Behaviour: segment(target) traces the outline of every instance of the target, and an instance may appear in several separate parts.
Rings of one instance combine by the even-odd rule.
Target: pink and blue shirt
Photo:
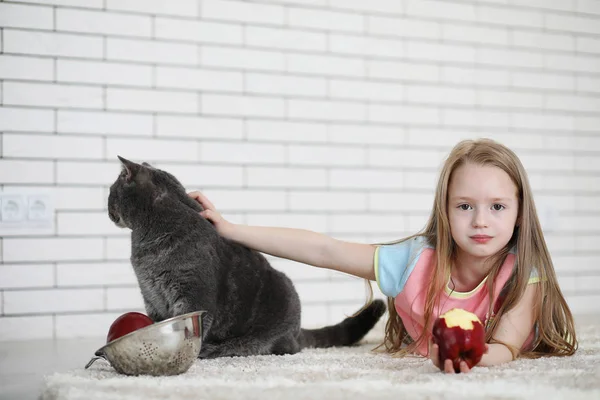
[[[379,287],[383,294],[394,299],[395,308],[411,338],[415,340],[420,336],[424,328],[424,313],[428,282],[435,267],[435,249],[427,243],[425,237],[418,236],[396,244],[378,246],[375,251],[374,262],[375,275]],[[485,326],[494,315],[489,315],[490,302],[486,276],[473,290],[466,292],[460,292],[454,291],[446,284],[444,291],[441,295],[439,305],[433,309],[433,316],[426,330],[428,340],[431,335],[433,322],[440,315],[453,308],[461,308],[476,314]],[[516,260],[514,248],[507,256],[493,286],[494,297],[492,301],[496,303],[511,276]],[[427,339],[417,350],[420,354],[427,355]],[[540,281],[534,268],[529,280],[530,284]],[[530,344],[534,336],[533,331],[523,347]]]

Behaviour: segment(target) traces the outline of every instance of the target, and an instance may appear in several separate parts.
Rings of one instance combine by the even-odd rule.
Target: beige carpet
[[[263,356],[209,360],[198,360],[185,374],[173,377],[128,377],[117,374],[105,361],[99,360],[88,371],[82,368],[65,373],[59,373],[45,377],[41,399],[101,399],[105,400],[202,399],[320,399],[334,400],[401,399],[600,399],[600,326],[584,326],[579,329],[580,349],[575,356],[567,358],[550,358],[534,360],[520,360],[492,368],[476,367],[470,374],[446,375],[437,370],[430,361],[419,358],[398,359],[369,351],[374,347],[372,343],[350,348],[307,350],[293,356]]]

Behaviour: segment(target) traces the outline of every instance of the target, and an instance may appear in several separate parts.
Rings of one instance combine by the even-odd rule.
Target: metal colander
[[[176,375],[186,372],[198,357],[202,342],[202,314],[206,311],[197,311],[168,319],[137,330],[110,342],[96,351],[95,355],[85,367],[87,369],[97,360],[101,358],[109,362],[118,373],[129,375]]]

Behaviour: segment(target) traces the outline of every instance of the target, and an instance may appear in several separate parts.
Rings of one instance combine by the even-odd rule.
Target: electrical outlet
[[[28,195],[28,219],[31,221],[46,221],[51,219],[54,211],[54,208],[50,196],[46,195]]]
[[[13,194],[3,194],[1,198],[1,202],[0,215],[2,222],[11,223],[16,223],[24,221],[26,217],[26,209],[24,196]]]

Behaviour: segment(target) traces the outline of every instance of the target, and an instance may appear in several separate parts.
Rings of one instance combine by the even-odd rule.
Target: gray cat
[[[290,279],[282,273],[271,267],[263,255],[220,236],[210,222],[198,214],[202,209],[199,203],[189,197],[185,189],[175,177],[146,163],[138,164],[119,157],[124,168],[111,188],[108,201],[109,218],[118,226],[131,229],[131,262],[141,290],[147,314],[155,322],[193,311],[207,310],[203,317],[203,342],[199,356],[205,358],[267,354],[294,354],[307,347],[329,347],[355,344],[373,327],[385,311],[385,304],[378,299],[358,314],[336,325],[314,330],[300,329],[301,306],[298,295]]]

